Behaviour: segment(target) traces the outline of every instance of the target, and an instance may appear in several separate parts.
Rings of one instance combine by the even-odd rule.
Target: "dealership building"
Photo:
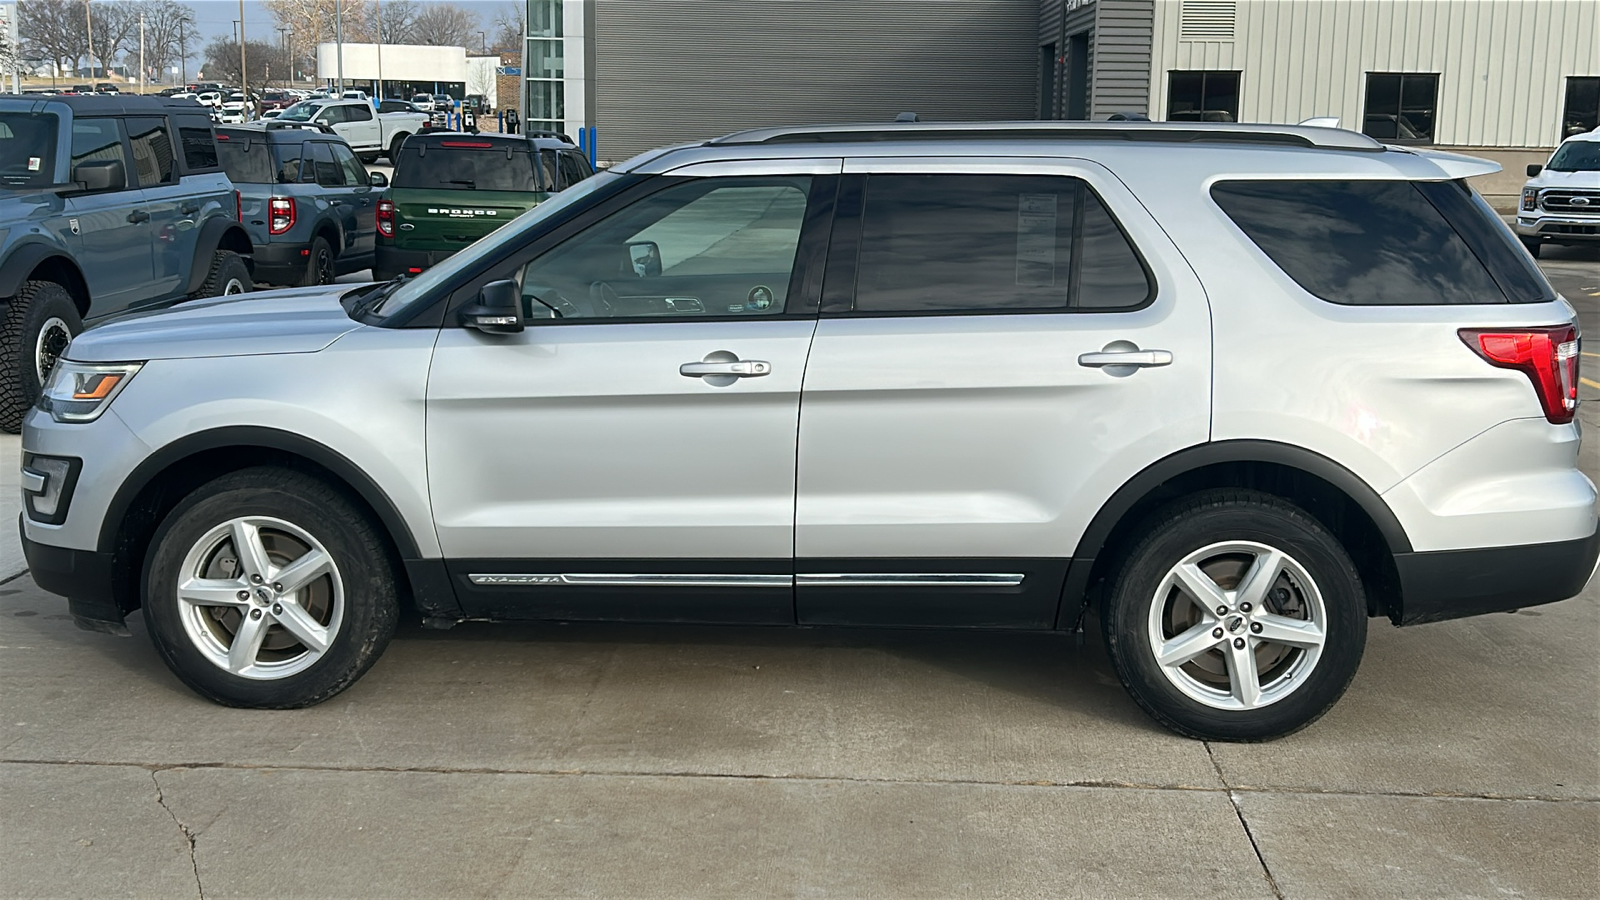
[[[1541,160],[1565,134],[1600,127],[1600,3],[1595,0],[751,0],[528,0],[528,33],[521,71],[523,119],[571,133],[593,125],[601,159],[619,160],[651,148],[758,126],[828,121],[885,120],[910,110],[929,120],[1096,119],[1137,114],[1156,120],[1292,123],[1315,117],[1335,117],[1346,127],[1392,142],[1443,148],[1495,158],[1508,172],[1480,186],[1490,195],[1513,195],[1523,164]]]

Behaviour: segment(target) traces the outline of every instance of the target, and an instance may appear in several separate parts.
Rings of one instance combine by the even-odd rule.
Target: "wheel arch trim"
[[[248,235],[239,223],[219,216],[208,219],[202,227],[196,243],[195,255],[184,294],[192,294],[201,288],[209,273],[213,255],[221,247],[226,239],[237,245],[242,241],[242,247],[253,248]],[[242,255],[246,257],[247,266],[254,266],[247,249]]]
[[[1412,552],[1411,544],[1401,523],[1381,496],[1361,478],[1340,464],[1318,453],[1291,445],[1261,440],[1229,440],[1198,445],[1174,453],[1152,464],[1128,480],[1109,497],[1091,520],[1076,548],[1074,559],[1093,560],[1103,548],[1114,529],[1137,504],[1163,483],[1192,471],[1223,463],[1260,463],[1280,465],[1319,478],[1346,495],[1370,518],[1393,554]]]
[[[60,247],[45,242],[35,241],[19,246],[0,267],[0,297],[13,297],[38,267],[46,261],[56,259],[76,273],[79,280],[85,284],[81,270],[70,254]],[[72,291],[72,286],[67,285],[68,291]]]
[[[227,426],[185,436],[158,449],[136,466],[115,492],[102,523],[97,545],[99,552],[110,552],[115,549],[122,524],[136,498],[158,477],[186,459],[200,453],[233,447],[242,449],[263,448],[300,456],[322,467],[338,478],[372,508],[402,559],[416,559],[419,555],[418,545],[402,514],[381,487],[345,456],[322,444],[298,434],[260,426]]]

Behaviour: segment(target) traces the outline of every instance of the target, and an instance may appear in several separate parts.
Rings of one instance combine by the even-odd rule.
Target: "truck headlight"
[[[38,403],[40,409],[49,413],[56,422],[67,423],[91,422],[99,417],[142,366],[143,362],[100,364],[82,363],[60,358],[52,369],[42,390]]]
[[[1524,211],[1532,211],[1536,209],[1537,195],[1537,189],[1523,189],[1521,196],[1521,209]]]

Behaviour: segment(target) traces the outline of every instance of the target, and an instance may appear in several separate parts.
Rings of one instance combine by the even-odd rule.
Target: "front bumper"
[[[1401,585],[1402,608],[1396,624],[1409,625],[1519,609],[1568,599],[1580,593],[1595,571],[1600,555],[1600,529],[1588,537],[1567,541],[1503,547],[1398,554],[1394,557]]]
[[[1514,229],[1520,237],[1539,238],[1558,243],[1600,241],[1600,217],[1563,215],[1540,212],[1518,212]]]
[[[22,548],[33,580],[44,590],[67,598],[69,612],[81,626],[92,630],[118,632],[122,629],[125,612],[114,595],[113,554],[73,549],[41,544],[29,539],[19,519]]]

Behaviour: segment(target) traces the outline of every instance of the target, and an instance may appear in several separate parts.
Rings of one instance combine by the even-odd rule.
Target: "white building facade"
[[[335,85],[342,73],[345,89],[365,91],[369,97],[406,99],[421,93],[449,96],[459,100],[470,94],[482,94],[492,99],[495,93],[497,56],[469,56],[464,47],[419,45],[354,43],[347,42],[342,45],[342,57],[338,43],[318,44],[317,77],[326,84]]]

